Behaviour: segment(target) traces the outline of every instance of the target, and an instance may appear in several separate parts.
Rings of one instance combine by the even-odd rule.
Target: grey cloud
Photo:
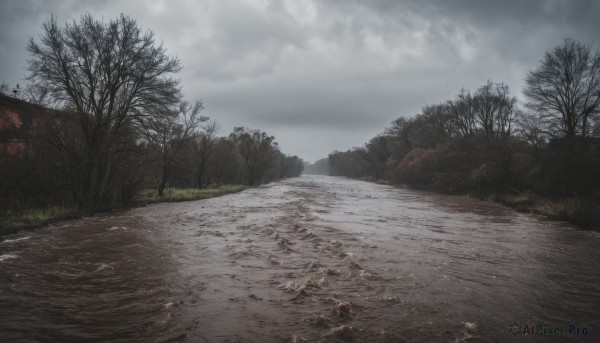
[[[277,137],[283,150],[314,161],[335,149],[342,150],[361,145],[396,117],[414,115],[423,105],[444,101],[452,97],[462,88],[475,89],[488,79],[507,83],[515,95],[520,96],[524,75],[538,64],[544,53],[568,37],[590,44],[594,42],[600,29],[600,3],[594,1],[542,0],[478,1],[456,0],[421,1],[369,0],[323,0],[153,1],[29,1],[4,1],[0,19],[0,79],[10,83],[22,82],[27,57],[25,47],[28,37],[39,35],[41,24],[53,13],[61,23],[76,19],[85,11],[104,18],[113,18],[122,12],[136,18],[142,27],[153,30],[171,54],[179,57],[184,68],[180,75],[187,98],[204,100],[207,114],[219,123],[225,135],[235,126],[248,126],[265,130]]]

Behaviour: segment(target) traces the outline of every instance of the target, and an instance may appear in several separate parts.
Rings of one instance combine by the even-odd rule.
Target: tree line
[[[176,75],[181,69],[180,60],[168,55],[164,47],[156,43],[153,32],[142,30],[134,19],[124,15],[109,21],[97,20],[89,14],[61,27],[53,17],[46,22],[38,40],[31,38],[26,48],[30,54],[27,79],[30,83],[23,94],[29,102],[59,110],[35,120],[35,125],[19,127],[9,122],[2,125],[2,135],[27,144],[27,153],[2,157],[0,171],[2,175],[2,198],[22,200],[38,207],[52,201],[71,200],[81,209],[91,213],[112,207],[116,203],[127,205],[143,187],[153,186],[161,197],[167,187],[205,188],[214,185],[244,183],[251,186],[302,174],[304,163],[299,157],[282,154],[273,136],[262,131],[239,127],[227,136],[217,136],[217,123],[200,114],[204,108],[201,101],[187,102]],[[8,87],[3,86],[2,91],[7,92]]]
[[[331,175],[388,180],[394,183],[449,193],[476,193],[480,194],[533,192],[552,198],[576,197],[599,202],[600,190],[600,54],[589,46],[573,40],[565,40],[563,44],[546,53],[537,69],[529,72],[525,79],[524,102],[521,106],[506,84],[489,81],[474,91],[461,90],[454,98],[442,103],[424,106],[419,114],[411,117],[398,117],[382,133],[371,139],[362,147],[342,152],[336,151],[328,155],[329,171]]]

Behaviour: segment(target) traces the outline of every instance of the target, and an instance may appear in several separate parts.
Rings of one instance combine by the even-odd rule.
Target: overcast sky
[[[313,162],[334,150],[343,150],[363,144],[397,117],[414,115],[426,104],[432,104],[450,99],[462,88],[474,90],[487,80],[508,83],[514,95],[520,98],[526,72],[537,67],[544,53],[569,38],[599,47],[600,31],[600,1],[548,0],[479,1],[309,0],[240,0],[92,1],[0,0],[0,81],[24,84],[28,56],[25,48],[28,38],[38,36],[43,22],[53,13],[60,24],[77,19],[86,12],[109,20],[123,13],[136,19],[142,28],[152,30],[171,54],[179,57],[183,67],[180,77],[187,100],[202,99],[206,108],[204,114],[219,122],[220,134],[227,135],[235,125],[261,129],[275,136],[283,151]]]

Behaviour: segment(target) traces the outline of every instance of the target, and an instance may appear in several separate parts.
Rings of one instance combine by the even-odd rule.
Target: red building
[[[54,110],[3,94],[0,94],[0,156],[24,156],[33,152],[30,146],[31,140],[35,135],[44,125],[48,119],[56,118],[61,112]]]

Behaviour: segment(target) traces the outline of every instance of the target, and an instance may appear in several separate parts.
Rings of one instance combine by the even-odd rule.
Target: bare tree
[[[244,162],[248,185],[253,186],[260,184],[267,170],[271,168],[279,150],[273,136],[268,136],[267,133],[257,130],[247,130],[241,127],[236,127],[231,135],[232,139],[235,141],[239,152]]]
[[[450,114],[451,114],[451,121],[455,129],[463,139],[467,139],[475,135],[476,129],[476,110],[473,98],[471,94],[463,89],[462,89],[455,100],[448,102]]]
[[[423,107],[422,111],[422,115],[425,120],[432,126],[433,132],[439,139],[443,139],[452,136],[454,132],[454,126],[453,128],[451,117],[452,119],[450,106],[446,104],[439,104],[435,105],[428,105]]]
[[[122,15],[118,18],[107,22],[96,20],[88,13],[79,20],[60,28],[53,17],[43,25],[43,32],[38,43],[31,37],[27,47],[31,55],[28,68],[33,85],[45,89],[57,104],[74,110],[78,116],[83,138],[83,151],[81,165],[81,178],[75,186],[78,201],[82,207],[92,212],[109,205],[114,187],[113,165],[116,161],[114,142],[126,127],[136,127],[142,118],[172,113],[171,107],[180,100],[179,81],[170,76],[180,70],[179,60],[168,57],[164,48],[154,43],[154,34],[149,31],[143,31],[132,18]]]
[[[600,138],[600,115],[598,115],[593,118],[591,123],[592,123],[593,130],[591,130],[591,133],[593,137]]]
[[[390,140],[388,136],[382,135],[378,135],[369,140],[365,145],[365,149],[373,167],[374,176],[378,179],[383,179],[385,175],[385,166],[388,159],[391,155],[390,146],[389,147]]]
[[[0,94],[8,94],[9,90],[9,85],[3,81],[0,84]]]
[[[239,160],[237,157],[235,142],[231,137],[220,137],[216,139],[214,149],[214,178],[215,182],[220,184],[231,183],[240,183],[240,173]]]
[[[46,107],[51,108],[56,106],[52,103],[52,99],[49,95],[49,91],[39,84],[35,84],[29,83],[22,91],[21,98],[27,102]]]
[[[384,130],[384,134],[390,137],[390,149],[391,153],[397,157],[401,157],[405,155],[413,148],[409,136],[410,135],[409,122],[410,120],[404,117],[400,117],[395,120]]]
[[[539,117],[530,113],[524,113],[519,116],[517,120],[518,128],[517,132],[529,143],[533,150],[534,159],[539,160],[541,156],[541,152],[546,143],[546,136],[539,121]]]
[[[488,139],[492,137],[494,125],[494,119],[499,103],[497,98],[494,93],[494,85],[488,80],[486,84],[480,87],[475,94],[473,98],[475,109],[475,118]]]
[[[498,107],[497,112],[494,118],[494,135],[496,139],[505,139],[511,136],[514,124],[519,113],[517,109],[517,101],[516,97],[511,97],[510,94],[509,87],[502,83],[496,84],[496,95],[498,103]]]
[[[148,143],[148,148],[154,152],[157,169],[154,178],[159,196],[163,196],[165,187],[172,179],[176,167],[188,142],[192,139],[195,130],[200,122],[207,121],[208,117],[198,115],[203,108],[202,103],[197,101],[193,107],[187,102],[182,102],[177,113],[172,115],[149,117],[145,120],[145,126],[144,135]]]
[[[215,162],[214,158],[217,139],[215,135],[219,126],[214,122],[212,122],[203,127],[203,131],[195,135],[192,140],[192,162],[194,166],[195,174],[198,188],[201,189],[206,187],[214,181],[210,174],[213,169]]]
[[[475,110],[475,118],[480,127],[489,141],[493,139],[498,139],[510,136],[511,131],[516,112],[516,98],[510,96],[509,87],[502,83],[495,84],[488,80],[484,85],[479,88],[473,98]]]
[[[562,46],[557,47],[551,52],[547,52],[538,69],[529,73],[525,80],[526,84],[524,93],[528,100],[527,106],[538,113],[548,127],[549,132],[556,136],[563,136],[570,138],[577,136],[588,136],[591,132],[589,125],[593,117],[598,115],[600,102],[600,52],[591,53],[591,47],[567,38]]]

